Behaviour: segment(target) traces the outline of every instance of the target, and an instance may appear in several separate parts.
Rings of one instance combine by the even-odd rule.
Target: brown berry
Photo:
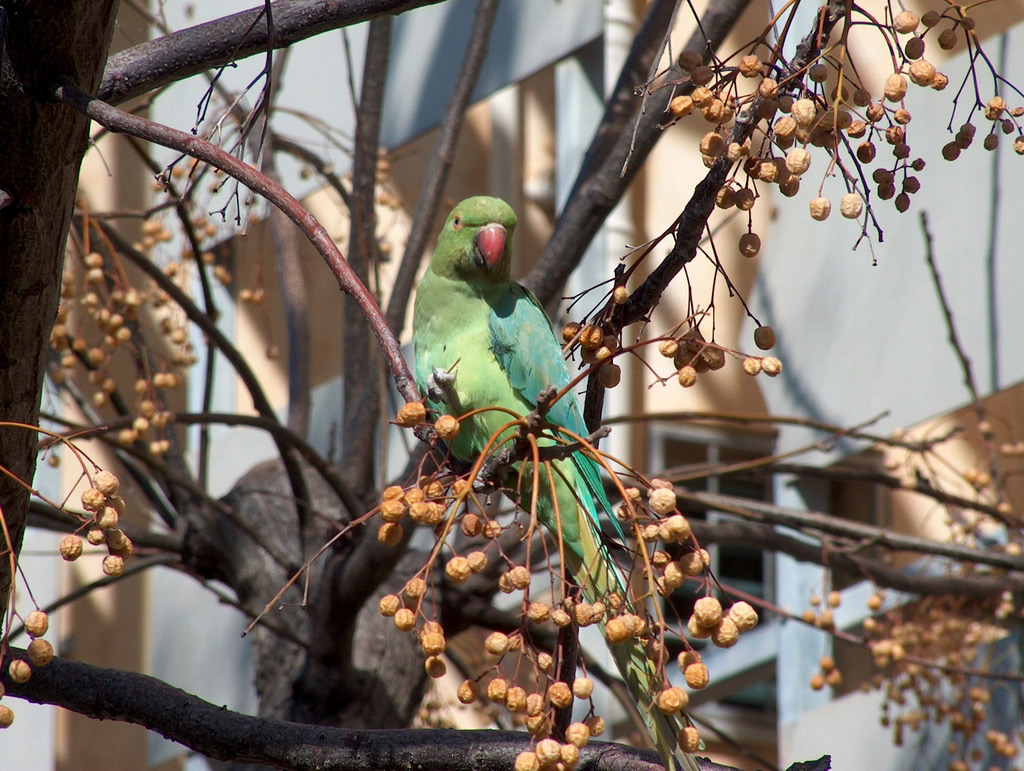
[[[399,426],[406,427],[410,427],[418,425],[424,422],[426,415],[426,411],[422,402],[407,402],[399,410],[396,420]]]
[[[744,257],[753,258],[759,253],[761,245],[761,241],[758,235],[753,233],[744,233],[739,240],[739,251]]]
[[[28,682],[32,675],[32,669],[28,662],[21,659],[14,659],[9,663],[8,672],[9,676],[14,682],[22,684]]]
[[[46,639],[35,639],[29,645],[27,649],[28,657],[34,667],[44,666],[52,661],[54,654],[52,646]]]
[[[755,328],[753,337],[755,345],[762,350],[770,350],[776,345],[776,336],[773,328],[768,325],[763,325]]]
[[[438,437],[443,440],[448,441],[455,438],[458,434],[460,429],[460,422],[454,416],[448,415],[442,415],[436,421],[434,427]]]

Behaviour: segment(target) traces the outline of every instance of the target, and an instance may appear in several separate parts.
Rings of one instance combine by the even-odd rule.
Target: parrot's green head
[[[503,284],[510,280],[510,242],[516,223],[515,213],[509,205],[500,199],[484,196],[476,196],[462,201],[450,213],[439,236],[437,247],[431,261],[431,268],[436,274],[467,282]]]

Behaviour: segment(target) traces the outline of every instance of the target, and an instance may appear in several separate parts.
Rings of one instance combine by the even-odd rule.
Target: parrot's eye
[[[463,225],[460,216],[455,216],[452,220],[452,228],[455,230],[461,230]]]

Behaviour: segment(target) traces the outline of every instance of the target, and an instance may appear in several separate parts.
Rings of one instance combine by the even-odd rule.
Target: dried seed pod
[[[590,729],[585,723],[579,722],[573,722],[566,729],[565,735],[567,742],[580,749],[586,746],[590,738]]]
[[[756,201],[756,196],[753,190],[749,188],[742,188],[736,192],[735,199],[735,206],[742,211],[748,211],[752,209]]]
[[[31,679],[32,669],[28,662],[21,659],[13,659],[10,663],[8,669],[8,674],[11,680],[17,683],[22,684],[27,682]]]
[[[102,570],[107,576],[116,577],[122,575],[124,571],[124,558],[115,554],[110,554],[103,559],[102,566]]]
[[[483,528],[483,524],[481,520],[476,514],[469,513],[464,515],[460,526],[462,531],[466,536],[473,537],[480,535]]]
[[[89,511],[96,512],[101,511],[106,504],[107,496],[97,488],[93,487],[83,492],[81,499],[83,508]]]
[[[439,417],[434,425],[435,431],[440,439],[447,441],[453,439],[458,435],[460,428],[460,423],[456,417],[447,414]]]
[[[691,552],[682,556],[678,561],[679,564],[684,573],[689,576],[697,576],[703,573],[706,566],[699,552]]]
[[[694,726],[687,726],[680,730],[677,739],[679,746],[683,751],[692,753],[698,751],[701,745],[701,741],[699,733]]]
[[[804,98],[798,100],[793,104],[791,112],[792,118],[798,126],[809,127],[814,123],[817,112],[816,106],[813,100]]]
[[[551,612],[550,608],[547,604],[540,602],[531,602],[528,607],[526,615],[531,622],[536,623],[542,623],[548,620],[551,616]]]
[[[739,630],[735,622],[730,618],[726,616],[711,630],[711,639],[716,646],[726,648],[730,647],[738,641],[739,637]]]
[[[831,203],[828,198],[819,196],[812,199],[809,206],[810,214],[812,218],[818,221],[824,221],[829,217],[831,210]]]
[[[526,705],[526,712],[528,716],[533,717],[541,714],[544,708],[544,698],[542,694],[534,692],[527,696]]]
[[[792,117],[788,115],[784,115],[775,122],[773,129],[776,138],[787,139],[792,138],[796,132],[797,128],[797,121]]]
[[[581,330],[580,339],[581,344],[584,349],[594,351],[602,346],[604,338],[604,333],[597,325],[589,324]]]
[[[418,425],[424,422],[426,415],[426,411],[422,402],[407,402],[399,410],[396,420],[399,426],[406,427],[410,427]]]
[[[994,121],[999,119],[1007,108],[1006,100],[1000,96],[995,96],[986,103],[985,110],[985,116],[990,120]]]
[[[389,594],[382,597],[379,602],[379,610],[382,615],[388,617],[393,617],[401,607],[401,600],[397,595]]]
[[[811,162],[810,154],[802,148],[792,148],[787,152],[785,164],[787,169],[791,174],[799,176],[807,171]]]
[[[481,573],[486,567],[488,562],[487,557],[485,552],[477,550],[469,553],[466,558],[470,568],[473,573]]]
[[[840,212],[843,217],[850,219],[855,219],[859,217],[863,209],[863,202],[860,196],[855,193],[847,193],[841,198],[840,205]]]
[[[588,677],[576,677],[572,686],[573,693],[576,698],[585,699],[590,698],[594,688],[594,681]]]
[[[561,608],[555,608],[551,613],[551,620],[559,627],[565,627],[572,623],[572,618],[567,611]]]
[[[651,490],[649,497],[649,502],[652,510],[661,517],[669,514],[675,510],[676,506],[676,495],[673,489],[667,488],[659,488]]]
[[[569,685],[563,682],[555,682],[550,685],[548,689],[548,700],[557,708],[563,708],[567,707],[572,703],[573,695]]]
[[[420,641],[421,649],[429,656],[437,656],[444,652],[446,648],[446,641],[443,633],[425,630],[420,636]]]
[[[782,371],[782,363],[777,357],[765,357],[762,361],[762,369],[768,376],[775,377]]]
[[[744,233],[739,240],[739,251],[744,257],[751,258],[755,257],[759,252],[761,244],[759,236],[753,233]]]
[[[93,481],[93,487],[100,491],[103,495],[108,497],[116,495],[119,488],[119,481],[116,475],[109,471],[103,470],[96,474]]]
[[[681,368],[678,373],[678,382],[685,388],[691,387],[696,383],[697,375],[695,368],[688,365]]]
[[[510,640],[508,636],[500,632],[492,632],[485,640],[484,646],[487,651],[493,655],[500,656],[504,655],[510,649]]]
[[[445,573],[453,582],[460,583],[468,579],[472,571],[467,558],[457,556],[448,561],[445,567]]]
[[[737,601],[728,609],[728,617],[735,623],[737,628],[740,633],[748,631],[754,628],[757,624],[759,619],[756,610],[748,603],[744,601]]]
[[[659,353],[666,358],[673,358],[679,350],[679,343],[674,339],[669,339],[667,340],[662,340],[659,344]]]
[[[70,534],[63,537],[59,546],[59,550],[62,558],[66,561],[74,561],[82,554],[83,548],[82,540],[78,535]]]
[[[396,523],[384,523],[378,530],[377,538],[379,542],[392,547],[397,546],[401,541],[404,532],[402,526]]]
[[[690,75],[692,83],[697,86],[705,86],[714,79],[714,71],[708,66],[702,65],[695,68]]]
[[[754,342],[757,347],[762,350],[770,350],[776,345],[776,336],[773,328],[768,325],[763,325],[756,328],[753,335]]]
[[[508,681],[503,678],[498,677],[491,680],[488,684],[486,692],[488,699],[495,703],[504,703],[506,699],[508,691]]]
[[[33,638],[41,637],[46,634],[48,627],[48,615],[43,611],[37,610],[29,613],[24,622],[25,631]]]
[[[0,729],[5,729],[11,726],[14,720],[14,714],[12,710],[5,705],[0,705]]]
[[[677,514],[673,514],[664,521],[659,527],[659,534],[666,542],[682,542],[690,538],[692,531],[689,523],[684,516]]]
[[[718,625],[722,618],[723,613],[721,604],[717,598],[713,597],[702,597],[695,602],[693,616],[701,626],[709,629]]]
[[[582,329],[582,325],[577,322],[569,322],[563,327],[562,334],[563,341],[566,343],[572,342],[580,333]]]
[[[688,664],[685,668],[683,674],[689,688],[697,690],[707,687],[710,680],[707,666],[702,661],[698,661]]]
[[[744,77],[751,78],[760,76],[762,63],[756,55],[750,54],[741,57],[738,67],[740,74]]]
[[[677,119],[681,119],[691,113],[694,107],[693,98],[689,95],[679,95],[672,99],[669,105],[670,110]]]
[[[527,695],[524,688],[518,686],[514,686],[508,690],[505,702],[506,709],[514,713],[525,712],[526,709]]]
[[[617,386],[621,379],[621,368],[615,364],[605,364],[598,371],[598,382],[605,388],[613,388]]]
[[[698,108],[702,109],[711,104],[715,97],[713,92],[709,89],[705,87],[697,87],[692,93],[693,104]]]
[[[917,85],[922,86],[929,86],[934,82],[936,74],[936,69],[932,63],[924,59],[919,59],[914,61],[909,70],[910,79]]]
[[[756,357],[746,357],[743,361],[743,368],[746,373],[752,376],[758,375],[761,371],[761,360]]]
[[[656,698],[656,702],[659,709],[666,714],[670,714],[677,713],[686,707],[689,701],[689,696],[683,688],[677,686],[673,686],[660,691]]]
[[[775,79],[768,77],[761,79],[758,88],[758,94],[765,99],[775,99],[779,97],[778,83]]]
[[[883,90],[886,100],[893,102],[899,102],[905,97],[908,86],[907,80],[901,73],[893,73],[886,78]]]
[[[382,501],[379,511],[382,519],[386,522],[398,522],[405,516],[406,510],[406,505],[402,500],[392,499]],[[101,520],[100,527],[103,526]]]
[[[465,679],[460,685],[457,690],[457,699],[463,704],[469,704],[474,702],[479,696],[479,686],[477,682],[473,680]]]
[[[919,36],[914,36],[909,39],[904,46],[904,54],[908,59],[913,60],[919,59],[925,52],[926,45],[924,39]]]
[[[701,54],[693,50],[685,49],[679,54],[678,61],[679,67],[685,72],[690,73],[704,62]]]
[[[553,739],[544,739],[537,743],[535,750],[538,761],[543,765],[553,765],[561,759],[561,746],[559,742]]]
[[[818,62],[808,67],[808,76],[810,80],[816,83],[824,83],[828,78],[828,66],[822,62]]]
[[[591,716],[584,721],[590,731],[591,737],[597,737],[602,735],[606,728],[606,722],[603,717],[597,716]]]
[[[631,634],[628,626],[622,618],[613,618],[606,623],[605,630],[605,636],[609,643],[614,644],[620,643],[630,638]]]
[[[724,152],[726,145],[725,139],[718,132],[708,132],[702,138],[699,145],[701,154],[716,158]]]

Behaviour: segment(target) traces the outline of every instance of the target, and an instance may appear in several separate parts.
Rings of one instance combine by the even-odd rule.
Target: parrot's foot
[[[427,378],[427,388],[428,396],[432,401],[445,403],[453,407],[457,407],[459,401],[454,388],[456,373],[435,367]]]

